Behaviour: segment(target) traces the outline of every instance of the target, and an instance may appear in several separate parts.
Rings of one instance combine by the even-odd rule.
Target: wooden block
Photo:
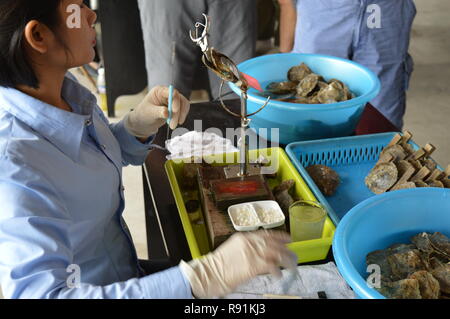
[[[431,187],[444,188],[444,184],[440,181],[434,180],[428,183],[430,186]]]
[[[424,166],[427,167],[430,171],[434,171],[436,169],[437,165],[435,161],[430,158],[425,158],[427,159],[422,159],[421,163],[423,167]]]
[[[419,171],[423,166],[419,161],[412,159],[408,160],[408,162],[412,164],[416,171]]]
[[[223,171],[223,167],[201,167],[198,171],[198,182],[203,214],[206,226],[211,249],[215,249],[226,240],[234,233],[236,232],[225,208],[223,211],[216,206],[210,186],[211,182],[210,178],[217,179],[225,179],[225,175]],[[271,200],[275,200],[269,188],[268,197],[263,199]],[[278,229],[285,229],[284,225]]]
[[[403,133],[402,140],[402,142],[407,143],[411,140],[412,136],[413,136],[411,132],[407,130],[406,129]]]
[[[395,158],[394,157],[392,154],[388,153],[381,153],[378,161],[375,166],[376,166],[383,163],[388,163],[393,162]]]
[[[380,157],[381,158],[382,158],[389,155],[389,154],[393,157],[393,161],[395,161],[402,160],[406,158],[408,154],[407,154],[402,146],[395,144],[397,145],[390,146],[386,148],[381,152]]]
[[[430,176],[424,181],[428,183],[433,181],[442,179],[445,175],[445,173],[441,171],[442,170],[435,168],[430,175]]]
[[[402,141],[402,136],[400,134],[396,134],[389,144],[388,144],[387,148],[388,147],[398,144]]]
[[[408,155],[412,154],[413,152],[414,154],[414,150],[411,144],[406,143],[402,143],[400,144]]]
[[[430,173],[429,169],[425,167],[422,167],[411,179],[412,183],[413,182],[420,180],[424,180]]]
[[[392,190],[398,189],[402,184],[407,183],[410,178],[414,175],[415,171],[415,169],[412,164],[407,161],[403,160],[401,160],[396,164],[398,172],[398,176],[400,177],[397,182],[392,188]]]
[[[432,155],[431,154],[436,150],[436,147],[433,145],[429,143],[425,145],[424,149],[426,153],[427,158],[428,157]]]
[[[450,166],[449,164],[444,172],[444,176],[441,180],[445,188],[450,188]]]
[[[447,177],[447,179],[450,175],[450,165],[448,165],[444,172],[445,172],[445,174]]]
[[[431,187],[428,184],[421,180],[417,180],[415,183],[416,187],[422,188],[425,187]]]
[[[407,161],[409,159],[418,160],[422,158],[427,154],[423,147],[419,149],[407,157]]]
[[[416,184],[413,182],[405,182],[407,183],[400,184],[395,186],[395,188],[393,188],[389,191],[392,191],[404,189],[409,189],[416,188]]]
[[[205,222],[209,239],[209,243],[212,250],[217,247],[233,234],[235,231],[229,218],[227,215],[220,211],[215,207],[211,192],[207,186],[209,182],[206,177],[215,176],[214,174],[221,174],[218,172],[204,167],[199,169],[198,180],[200,197],[202,205],[202,209]]]

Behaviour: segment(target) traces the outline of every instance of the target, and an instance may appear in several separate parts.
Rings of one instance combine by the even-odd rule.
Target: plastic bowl
[[[322,76],[327,80],[335,78],[344,82],[357,97],[348,101],[331,104],[320,104],[314,105],[290,103],[272,100],[264,110],[252,117],[251,128],[262,137],[283,144],[288,144],[292,142],[337,137],[348,136],[353,134],[367,103],[378,95],[380,88],[380,82],[373,72],[358,64],[348,60],[325,55],[288,53],[263,56],[246,61],[238,65],[239,70],[255,78],[260,82],[263,89],[271,82],[286,81],[289,69],[304,62],[310,67],[312,71]],[[254,89],[250,89],[248,93],[248,113],[254,113],[267,101]],[[279,128],[279,140],[271,134],[271,128]],[[229,84],[232,90],[240,96],[241,92],[235,84]]]
[[[396,243],[410,243],[410,238],[421,232],[440,232],[450,237],[450,189],[428,188],[395,191],[373,197],[359,204],[349,211],[341,221],[337,228],[333,242],[333,253],[338,268],[343,277],[359,297],[365,299],[386,299],[381,294],[367,285],[366,278],[371,274],[366,271],[366,255],[373,251],[386,248]]]

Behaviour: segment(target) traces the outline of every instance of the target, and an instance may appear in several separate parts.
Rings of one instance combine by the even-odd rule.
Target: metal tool
[[[168,108],[169,116],[167,120],[167,126],[168,124],[167,132],[166,141],[169,140],[171,131],[170,126],[170,122],[172,121],[173,111],[173,98],[174,88],[172,84],[171,86],[170,84],[169,89]]]
[[[219,90],[219,100],[222,107],[230,114],[241,119],[241,137],[239,171],[237,175],[231,170],[225,170],[226,178],[245,177],[250,175],[248,167],[249,161],[248,153],[249,147],[249,141],[247,131],[251,121],[249,118],[263,110],[269,104],[270,96],[263,106],[257,111],[251,114],[247,113],[248,87],[247,82],[238,69],[235,63],[228,57],[209,46],[208,34],[210,26],[210,18],[204,13],[205,23],[199,22],[195,23],[195,32],[190,31],[190,39],[199,46],[203,53],[202,61],[206,66],[221,78],[222,81]],[[223,86],[225,82],[231,82],[237,85],[241,90],[241,109],[240,114],[231,111],[225,104],[222,98]]]
[[[167,120],[167,126],[168,124],[166,140],[167,142],[170,138],[171,129],[170,128],[170,123],[172,119],[173,114],[172,111],[173,103],[174,85],[174,81],[175,75],[174,77],[175,69],[176,48],[176,44],[175,40],[172,44],[172,48],[171,65],[172,69],[171,80],[171,86],[170,84],[169,89],[168,108],[169,116]]]

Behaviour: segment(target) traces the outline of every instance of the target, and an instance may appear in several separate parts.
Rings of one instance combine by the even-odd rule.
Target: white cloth
[[[326,293],[328,299],[355,299],[355,294],[340,275],[337,268],[333,262],[321,265],[305,266],[299,266],[294,277],[290,270],[282,270],[283,276],[280,280],[270,275],[259,276],[244,285],[237,288],[235,293],[229,295],[224,299],[259,299],[264,298],[263,294],[294,296],[305,298],[319,299],[318,292],[322,291]]]
[[[192,131],[183,135],[175,137],[173,139],[166,141],[166,148],[172,154],[167,156],[167,160],[183,159],[193,157],[200,157],[213,154],[232,153],[240,151],[232,144],[230,140],[221,137],[213,133]]]

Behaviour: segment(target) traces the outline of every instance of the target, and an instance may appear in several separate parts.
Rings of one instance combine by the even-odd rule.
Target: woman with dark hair
[[[295,266],[295,259],[285,246],[287,239],[286,234],[266,232],[234,236],[215,251],[200,259],[150,275],[144,273],[138,262],[132,240],[122,217],[124,202],[122,179],[122,167],[130,164],[141,165],[152,148],[153,137],[168,118],[168,87],[155,87],[133,111],[117,124],[109,124],[91,93],[66,75],[68,70],[91,62],[94,57],[96,14],[79,0],[0,0],[0,278],[4,296],[11,298],[184,298],[222,296],[253,276],[269,272],[279,273],[279,266]],[[171,129],[184,122],[189,111],[189,101],[175,91]]]

